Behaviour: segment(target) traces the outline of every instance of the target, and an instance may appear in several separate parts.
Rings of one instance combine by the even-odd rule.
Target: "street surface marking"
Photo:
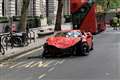
[[[17,67],[19,68],[23,68],[21,67],[26,68],[27,68],[31,66],[34,62],[33,61],[31,62],[27,62],[19,66]]]
[[[57,63],[61,64],[66,60],[61,60],[63,61],[58,61]]]
[[[35,66],[42,67],[43,63],[43,61],[40,61],[30,66],[30,68],[35,67]]]
[[[46,76],[46,74],[43,74],[38,77],[39,80]]]
[[[24,63],[26,62],[20,62],[14,65],[9,67],[9,69],[11,69],[15,67]]]
[[[105,73],[106,76],[109,76],[111,74],[109,73]]]
[[[42,49],[42,47],[39,48],[26,53],[19,56],[14,59],[18,59],[30,54],[31,54],[37,51]]]
[[[43,67],[49,67],[47,66],[54,62],[54,60],[53,60],[51,61],[50,61],[46,63],[44,63]]]
[[[0,63],[0,67],[3,67],[5,65],[1,64]]]
[[[59,63],[57,62],[53,65],[57,65]]]
[[[54,67],[51,68],[47,71],[50,72],[54,70],[56,68]]]
[[[33,60],[32,62],[30,62],[27,64],[26,64],[25,68],[27,68],[31,66],[34,62]]]
[[[26,68],[32,68],[36,66],[36,67],[41,68],[41,67],[45,68],[49,66],[50,64],[54,62],[54,60],[50,61],[45,61],[47,62],[40,61],[36,62],[34,61],[28,62],[24,62],[26,61],[17,63],[16,64],[9,67],[9,69],[15,68],[15,67],[19,68],[23,68],[21,67]],[[3,67],[4,65],[5,64],[0,64],[0,67]]]
[[[18,62],[19,63],[15,62],[10,65],[8,64],[10,63],[1,63],[0,66],[1,67],[7,66],[9,68],[7,69],[18,68],[31,68],[35,67],[42,68],[40,67],[46,68],[51,66],[54,65],[54,66],[58,64],[62,64],[65,60],[58,61],[57,59],[57,61],[55,60],[45,61],[45,62],[41,60],[42,61],[28,61],[30,62],[26,61]]]

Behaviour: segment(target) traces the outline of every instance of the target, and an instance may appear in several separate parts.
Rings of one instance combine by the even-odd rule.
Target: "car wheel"
[[[43,52],[41,56],[43,58],[45,58],[46,57],[48,53],[47,46],[45,43],[43,47],[44,47],[44,48]]]
[[[78,54],[76,54],[77,52],[77,47],[75,47],[77,46],[73,47],[71,56],[72,55],[74,56]]]
[[[84,57],[85,56],[89,55],[89,47],[87,43],[83,43],[81,49],[81,53]]]
[[[81,54],[81,45],[80,47],[81,43],[78,43],[75,47],[75,54],[76,56],[80,56]]]
[[[44,50],[41,56],[42,58],[46,58],[48,53],[47,50]]]

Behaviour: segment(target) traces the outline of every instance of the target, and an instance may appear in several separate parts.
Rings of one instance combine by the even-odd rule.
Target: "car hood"
[[[68,48],[74,45],[82,39],[80,37],[74,38],[60,37],[50,37],[52,38],[48,38],[47,41],[48,45],[50,45],[54,46],[58,48],[64,48],[62,49],[67,48]]]

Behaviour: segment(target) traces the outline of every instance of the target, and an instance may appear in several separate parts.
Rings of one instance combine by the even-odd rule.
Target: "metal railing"
[[[15,47],[21,47],[28,46],[31,42],[32,44],[32,39],[35,43],[35,32],[32,30],[28,31],[30,32],[26,32],[14,33],[16,32],[2,33],[0,35],[0,51],[3,56],[5,54],[5,50],[8,50],[8,47],[14,48]]]

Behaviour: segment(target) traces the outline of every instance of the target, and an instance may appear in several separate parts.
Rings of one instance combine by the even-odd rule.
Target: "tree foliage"
[[[120,0],[96,0],[96,3],[102,6],[104,10],[113,9],[111,8],[116,8],[120,7]]]

